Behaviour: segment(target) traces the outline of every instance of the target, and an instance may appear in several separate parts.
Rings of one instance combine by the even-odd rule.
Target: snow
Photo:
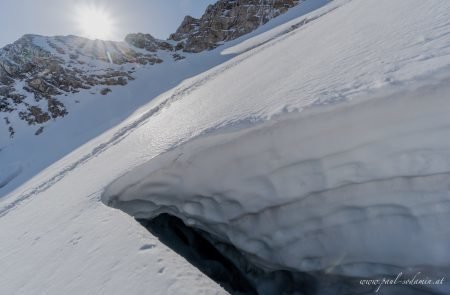
[[[88,126],[77,116],[68,117],[33,142],[23,139],[0,153],[2,163],[23,157],[23,166],[35,165],[10,187],[0,204],[0,294],[143,294],[223,294],[223,290],[170,250],[136,223],[132,215],[149,217],[161,212],[169,212],[234,244],[256,263],[267,269],[290,268],[309,271],[318,270],[350,276],[369,276],[427,265],[433,272],[448,273],[449,260],[448,203],[449,143],[448,136],[450,41],[450,1],[388,0],[342,1],[337,0],[311,13],[292,18],[293,23],[312,20],[292,30],[281,29],[241,46],[232,42],[225,46],[236,46],[226,55],[221,55],[224,47],[174,63],[143,69],[138,79],[104,99],[111,116],[86,109],[84,115],[99,119]],[[19,187],[19,183],[60,157],[62,158]],[[71,134],[67,141],[53,142],[51,134]],[[132,110],[158,94],[156,98],[131,114]],[[45,142],[55,143],[51,156]],[[263,31],[268,32],[277,25],[270,23]],[[103,205],[101,201],[120,209],[115,210]]]
[[[194,56],[188,59],[175,62],[169,54],[161,54],[164,59],[164,63],[151,66],[125,65],[122,70],[128,71],[131,67],[136,67],[136,81],[129,81],[128,86],[107,86],[113,90],[107,96],[99,93],[104,86],[99,86],[73,94],[56,96],[67,106],[69,115],[64,118],[44,124],[45,132],[38,136],[33,136],[37,128],[31,127],[17,117],[9,116],[9,120],[14,123],[16,131],[14,140],[10,139],[6,128],[0,129],[0,162],[8,164],[12,162],[19,163],[24,168],[21,174],[6,186],[0,189],[0,198],[13,190],[37,173],[81,145],[113,127],[128,117],[138,108],[153,98],[175,86],[185,79],[212,67],[227,59],[207,52],[202,58]],[[84,71],[95,74],[91,68],[97,71],[107,68],[118,70],[123,67],[102,62],[93,62],[86,56],[79,59],[86,62]],[[44,37],[35,36],[35,42],[39,44],[44,43]],[[52,152],[48,153],[50,141]],[[56,44],[61,45],[55,39],[51,38]],[[20,85],[16,89],[23,89]],[[32,97],[26,98],[34,101]]]
[[[233,54],[224,55],[220,54],[224,48],[231,47],[263,32],[268,31],[291,19],[300,17],[316,8],[324,5],[327,1],[307,1],[292,9],[285,14],[272,20],[252,33],[230,42],[215,50],[198,54],[181,53],[187,58],[175,62],[170,53],[162,51],[157,52],[158,57],[165,61],[161,64],[144,66],[137,64],[115,65],[97,60],[77,51],[80,60],[86,64],[76,66],[85,73],[95,74],[108,69],[127,71],[135,68],[134,81],[129,81],[127,87],[117,86],[108,86],[113,91],[105,96],[98,93],[104,86],[99,86],[86,90],[81,89],[80,93],[55,96],[66,105],[69,115],[64,118],[44,124],[45,132],[38,136],[33,136],[37,128],[32,128],[17,117],[8,117],[14,124],[16,131],[14,141],[10,140],[7,128],[0,129],[0,162],[6,165],[13,163],[21,166],[22,170],[8,185],[0,188],[0,198],[11,192],[33,176],[78,147],[115,126],[131,115],[140,107],[152,99],[179,85],[183,81],[208,70],[232,58]],[[87,39],[74,36],[45,37],[37,35],[31,35],[35,44],[66,61],[67,65],[71,60],[68,54],[80,45],[86,43]],[[105,45],[110,52],[114,53],[122,48],[127,48],[128,44],[117,42],[113,47],[110,43]],[[64,50],[67,54],[62,54],[48,44],[51,42]],[[145,54],[150,53],[145,50],[133,47],[133,50]],[[0,175],[0,182],[6,182],[4,178]],[[52,152],[48,152],[50,141]],[[17,85],[17,89],[21,90],[23,86]],[[26,97],[34,103],[33,97]],[[28,94],[22,90],[21,94]],[[22,80],[18,83],[24,84]]]
[[[49,189],[44,196],[37,196],[33,201],[11,214],[2,217],[0,236],[2,250],[0,255],[2,275],[0,279],[0,294],[179,294],[179,290],[185,289],[184,294],[226,294],[217,285],[199,272],[180,257],[169,250],[132,219],[124,215],[113,212],[98,202],[96,195],[80,197],[79,193],[90,191],[98,184],[88,179],[92,176],[83,178],[84,170],[74,174],[79,180],[72,182],[72,192],[66,190],[67,183],[62,182]],[[83,188],[77,191],[76,187]]]
[[[236,246],[257,264],[269,270],[294,269],[301,271],[318,271],[349,276],[374,276],[387,273],[394,275],[402,270],[429,264],[445,273],[450,265],[450,257],[447,250],[450,245],[450,230],[447,225],[450,212],[449,202],[450,142],[447,138],[450,124],[448,95],[450,88],[446,79],[442,84],[424,87],[412,92],[403,90],[398,93],[356,103],[344,103],[319,112],[314,109],[242,130],[201,137],[161,155],[121,177],[108,187],[102,198],[105,203],[140,219],[154,218],[162,212],[170,213]]]
[[[299,16],[305,15],[310,12],[317,10],[313,16],[314,19],[319,17],[326,13],[327,13],[342,5],[342,2],[330,2],[330,0],[317,0],[315,1],[306,1],[292,8],[286,13],[269,21],[269,22],[266,26],[262,26],[253,32],[250,33],[229,43],[226,49],[225,49],[220,53],[224,55],[233,54],[239,54],[256,47],[277,37],[287,33],[292,30],[306,23],[311,20],[306,17],[300,18]],[[318,10],[318,9],[325,6],[322,10]],[[324,11],[321,14],[320,11]]]

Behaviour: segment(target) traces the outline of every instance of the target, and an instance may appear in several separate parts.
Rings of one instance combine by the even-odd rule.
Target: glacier
[[[344,103],[318,110],[312,108],[300,113],[261,124],[242,130],[202,136],[155,158],[119,178],[108,187],[102,197],[104,202],[139,219],[152,219],[165,212],[183,219],[185,223],[215,235],[219,239],[236,246],[256,264],[268,270],[293,269],[300,271],[322,271],[330,274],[371,277],[388,273],[394,275],[403,269],[416,268],[429,264],[435,272],[449,273],[450,258],[447,250],[450,246],[448,220],[450,212],[450,141],[448,137],[450,127],[448,94],[450,89],[447,79],[440,84],[353,103]]]
[[[210,66],[220,54],[222,63],[179,83],[137,110],[122,122],[69,153],[0,200],[0,294],[227,294],[225,290],[163,244],[136,221],[168,214],[178,217],[188,226],[205,231],[216,240],[233,245],[253,264],[266,271],[285,270],[323,277],[370,278],[410,271],[419,271],[438,278],[449,274],[449,145],[449,135],[450,2],[436,0],[360,1],[336,0],[305,15],[286,14],[285,22],[242,38],[206,54]],[[423,288],[385,287],[382,294],[423,294],[448,292],[448,285]],[[329,293],[353,291],[352,286],[335,279]],[[354,288],[364,293],[372,291],[355,284]]]

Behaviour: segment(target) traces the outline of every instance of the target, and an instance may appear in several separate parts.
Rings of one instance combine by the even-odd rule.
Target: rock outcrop
[[[165,50],[172,51],[174,50],[173,46],[169,43],[165,41],[159,40],[155,38],[151,35],[149,34],[138,33],[134,34],[129,34],[125,37],[125,41],[129,44],[141,49],[144,49],[151,52],[155,52],[159,50]]]
[[[185,17],[181,25],[174,34],[168,38],[180,43],[175,47],[188,52],[199,52],[217,47],[222,42],[235,39],[254,30],[260,26],[266,23],[271,19],[278,16],[299,3],[299,0],[220,0],[215,4],[208,7],[205,13],[200,19],[196,19],[190,16]]]

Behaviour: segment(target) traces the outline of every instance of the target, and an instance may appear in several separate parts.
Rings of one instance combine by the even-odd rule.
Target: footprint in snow
[[[155,248],[157,246],[153,244],[146,244],[142,246],[141,245],[140,250],[143,251]]]

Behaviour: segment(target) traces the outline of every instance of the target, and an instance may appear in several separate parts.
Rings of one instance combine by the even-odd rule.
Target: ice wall
[[[138,218],[148,219],[165,212],[179,217],[192,226],[205,230],[220,239],[234,245],[255,264],[268,270],[287,269],[302,271],[318,271],[349,276],[374,276],[380,274],[393,274],[406,269],[432,270],[434,274],[446,273],[450,264],[450,229],[448,225],[450,218],[450,85],[447,80],[438,84],[367,100],[314,108],[238,131],[219,133],[201,137],[157,157],[119,178],[106,189],[102,198],[105,203]]]

